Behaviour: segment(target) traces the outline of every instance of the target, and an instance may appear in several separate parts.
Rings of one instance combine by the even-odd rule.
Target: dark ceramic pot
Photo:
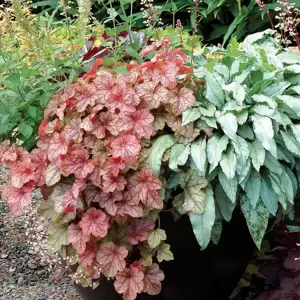
[[[195,299],[208,300],[227,300],[243,274],[248,263],[253,253],[254,245],[244,219],[239,210],[236,210],[230,223],[224,223],[222,235],[219,243],[217,246],[210,244],[206,251],[201,251],[193,234],[188,217],[184,216],[175,223],[170,213],[161,213],[161,228],[165,229],[167,234],[168,242],[174,255],[174,261],[162,263],[161,267],[164,271],[165,275],[165,279],[162,284],[163,288],[160,294],[156,296],[151,296],[144,294],[138,295],[137,300],[191,300]],[[75,286],[79,293],[84,300],[122,300],[122,297],[115,292],[112,281],[103,280],[96,290]]]

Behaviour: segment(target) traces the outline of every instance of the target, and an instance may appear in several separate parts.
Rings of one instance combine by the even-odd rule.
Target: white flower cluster
[[[298,36],[297,26],[298,24],[298,18],[300,14],[300,10],[297,8],[295,8],[295,3],[290,3],[289,0],[279,0],[277,1],[279,5],[275,10],[279,13],[278,14],[275,18],[279,20],[279,22],[275,27],[279,29],[282,33],[282,40],[285,45],[288,45],[292,43],[289,39],[289,37],[292,37],[297,43],[298,44],[297,40],[299,39]]]
[[[146,19],[142,22],[144,23],[146,27],[152,27],[156,25],[161,26],[163,25],[162,19],[160,17],[160,13],[159,13],[154,5],[154,0],[141,0],[141,6],[142,6],[141,10],[143,14],[144,19]]]

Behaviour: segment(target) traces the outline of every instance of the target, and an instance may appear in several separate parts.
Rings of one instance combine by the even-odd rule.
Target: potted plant
[[[255,245],[259,248],[270,216],[292,215],[294,198],[297,192],[300,149],[299,63],[300,57],[290,52],[282,51],[277,41],[272,38],[272,30],[250,36],[240,45],[234,41],[226,49],[204,48],[190,56],[180,49],[173,49],[168,41],[155,42],[141,50],[138,62],[108,64],[108,60],[98,59],[94,67],[80,79],[52,97],[44,111],[44,119],[40,125],[37,147],[30,152],[7,142],[2,143],[0,151],[1,160],[11,171],[8,185],[1,191],[13,214],[20,215],[30,202],[32,189],[41,188],[45,199],[39,206],[39,214],[49,220],[49,244],[74,271],[74,281],[84,287],[92,286],[98,294],[97,299],[119,299],[121,294],[124,299],[148,299],[147,295],[156,295],[157,299],[190,299],[201,296],[206,300],[217,296],[216,283],[227,297],[244,270],[254,248],[245,225],[244,216]],[[223,227],[224,231],[219,245],[202,252],[211,242],[218,244]],[[84,289],[87,299],[96,299],[92,290]],[[221,283],[227,276],[231,281],[231,285]],[[153,58],[143,62],[145,56]],[[232,261],[239,261],[239,265],[233,265]]]

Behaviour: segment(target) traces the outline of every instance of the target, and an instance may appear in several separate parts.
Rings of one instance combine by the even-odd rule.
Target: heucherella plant
[[[52,97],[44,112],[44,119],[40,126],[37,147],[30,153],[5,141],[1,146],[0,157],[11,170],[9,182],[1,193],[15,215],[20,215],[25,207],[30,204],[32,190],[41,187],[45,200],[39,206],[39,214],[49,220],[49,245],[77,267],[78,280],[85,286],[98,282],[102,277],[113,278],[116,291],[126,300],[135,299],[139,293],[159,294],[164,275],[158,264],[165,260],[174,259],[166,233],[160,226],[159,213],[165,209],[174,214],[175,219],[185,214],[189,216],[194,233],[202,249],[212,241],[217,244],[221,233],[223,220],[229,222],[234,208],[239,205],[245,217],[254,241],[259,248],[271,215],[292,214],[293,202],[298,186],[300,138],[298,121],[300,117],[300,98],[299,81],[300,57],[290,52],[282,52],[276,41],[267,32],[249,36],[241,46],[233,41],[227,50],[216,48],[204,48],[191,58],[178,49],[170,50],[168,42],[155,43],[141,51],[141,56],[155,51],[152,60],[139,64],[135,62],[105,67],[99,59],[93,68],[79,80]]]

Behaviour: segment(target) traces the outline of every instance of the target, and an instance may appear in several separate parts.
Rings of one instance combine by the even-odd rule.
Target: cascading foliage
[[[204,48],[191,59],[180,49],[171,49],[168,42],[156,42],[141,51],[142,57],[152,52],[156,54],[151,60],[140,64],[134,62],[107,67],[94,68],[82,78],[52,97],[44,112],[44,119],[40,126],[37,147],[30,153],[5,141],[0,148],[0,157],[11,170],[8,185],[3,189],[2,196],[16,215],[20,215],[25,207],[30,204],[32,190],[41,187],[45,197],[39,208],[39,214],[49,220],[49,242],[53,250],[71,258],[71,264],[78,264],[78,273],[85,274],[80,283],[87,285],[100,280],[100,276],[114,278],[115,289],[127,300],[135,299],[138,293],[159,294],[164,275],[158,263],[173,259],[165,231],[160,228],[159,213],[167,209],[176,218],[188,213],[198,243],[203,249],[212,241],[217,243],[221,233],[223,220],[230,221],[234,207],[240,205],[255,243],[259,248],[268,223],[269,215],[292,214],[293,202],[297,191],[300,149],[300,127],[297,123],[300,117],[300,57],[292,53],[282,51],[275,40],[270,37],[271,31],[249,36],[241,46],[233,41],[227,50]],[[98,60],[96,66],[102,65],[102,60]]]

